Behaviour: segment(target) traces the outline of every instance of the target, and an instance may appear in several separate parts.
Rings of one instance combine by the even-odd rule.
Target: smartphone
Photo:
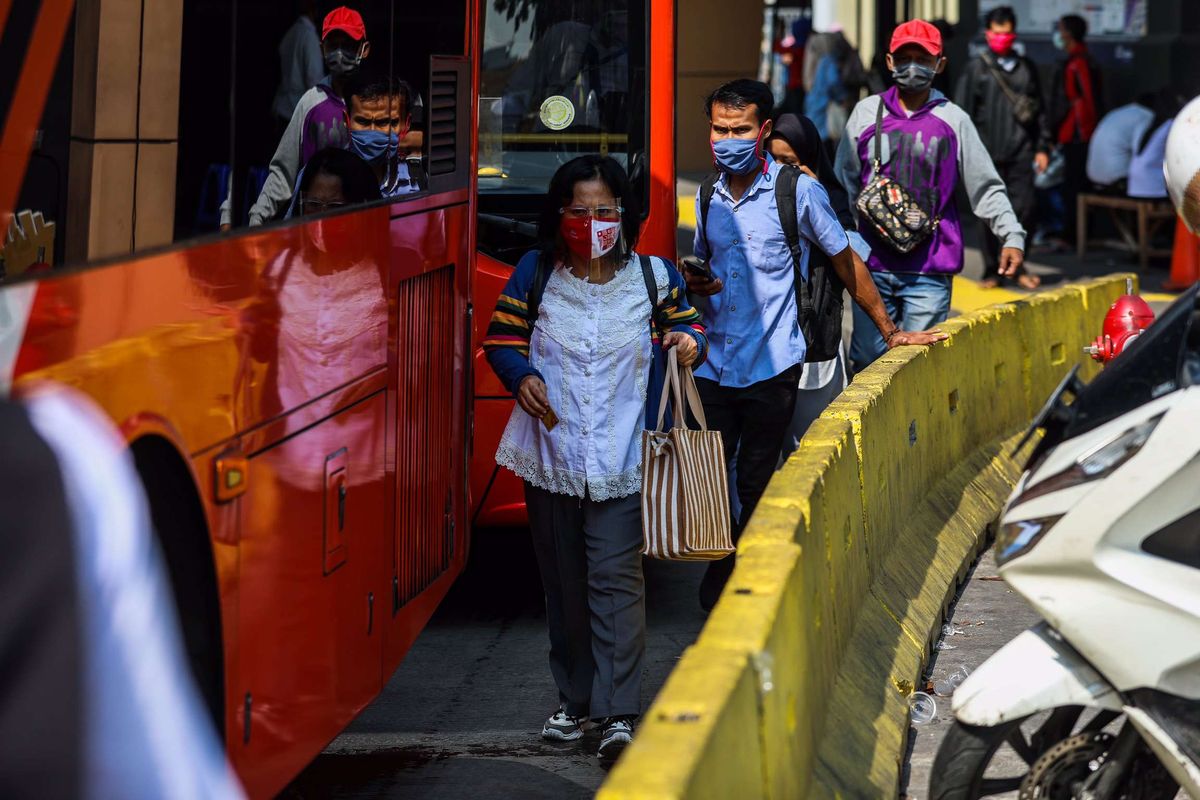
[[[684,269],[711,281],[714,277],[707,261],[704,261],[695,256],[687,256],[680,260]]]

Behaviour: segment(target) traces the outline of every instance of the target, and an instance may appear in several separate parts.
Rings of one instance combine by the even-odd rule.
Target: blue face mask
[[[1052,38],[1052,42],[1054,47],[1059,50],[1065,50],[1065,42],[1062,34],[1060,30],[1057,29],[1053,31]]]
[[[732,174],[743,175],[748,174],[758,169],[764,161],[759,152],[760,143],[759,138],[753,139],[726,138],[711,144],[716,165],[719,169]]]
[[[374,162],[381,159],[394,157],[398,151],[399,139],[398,134],[369,129],[370,130],[355,130],[350,132],[350,150],[360,157],[369,162]]]
[[[892,74],[897,84],[903,89],[914,92],[924,91],[931,87],[936,72],[935,68],[930,67],[914,62],[909,62],[897,67]]]

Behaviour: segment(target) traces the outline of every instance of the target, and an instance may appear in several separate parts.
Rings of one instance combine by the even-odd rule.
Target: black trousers
[[[737,492],[741,507],[740,517],[733,521],[733,538],[736,542],[754,510],[778,464],[792,418],[797,396],[801,365],[795,365],[775,377],[744,387],[724,387],[714,381],[703,379],[696,380],[709,429],[719,431],[722,437],[727,470],[736,454]]]
[[[1006,188],[1007,193],[1018,220],[1031,237],[1035,202],[1034,171],[1032,162],[1034,157],[1034,152],[1021,153],[1011,161],[996,162],[995,167]],[[999,256],[1002,244],[984,220],[980,220],[983,244],[984,278],[994,278],[998,276]]]

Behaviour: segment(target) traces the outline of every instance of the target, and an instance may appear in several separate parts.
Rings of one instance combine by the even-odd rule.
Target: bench
[[[1122,196],[1080,193],[1077,199],[1077,255],[1081,260],[1085,257],[1088,241],[1087,237],[1088,213],[1091,208],[1106,208],[1125,245],[1130,252],[1136,252],[1139,257],[1139,269],[1145,271],[1150,257],[1170,258],[1171,250],[1151,247],[1151,239],[1166,222],[1175,220],[1176,212],[1168,200],[1131,198]],[[1133,212],[1136,217],[1136,230],[1132,229],[1121,212]]]

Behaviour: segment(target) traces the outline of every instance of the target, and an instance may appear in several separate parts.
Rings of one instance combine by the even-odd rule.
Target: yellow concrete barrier
[[[886,797],[896,795],[908,727],[906,695],[913,690],[947,606],[1021,469],[1009,454],[1023,427],[1071,365],[1086,361],[1081,349],[1097,334],[1110,303],[1124,291],[1124,274],[1040,293],[1015,302],[984,308],[945,323],[950,341],[928,349],[900,348],[861,374],[810,429],[796,452],[771,482],[739,544],[737,568],[695,645],[687,650],[642,722],[634,741],[599,792],[600,799]]]

